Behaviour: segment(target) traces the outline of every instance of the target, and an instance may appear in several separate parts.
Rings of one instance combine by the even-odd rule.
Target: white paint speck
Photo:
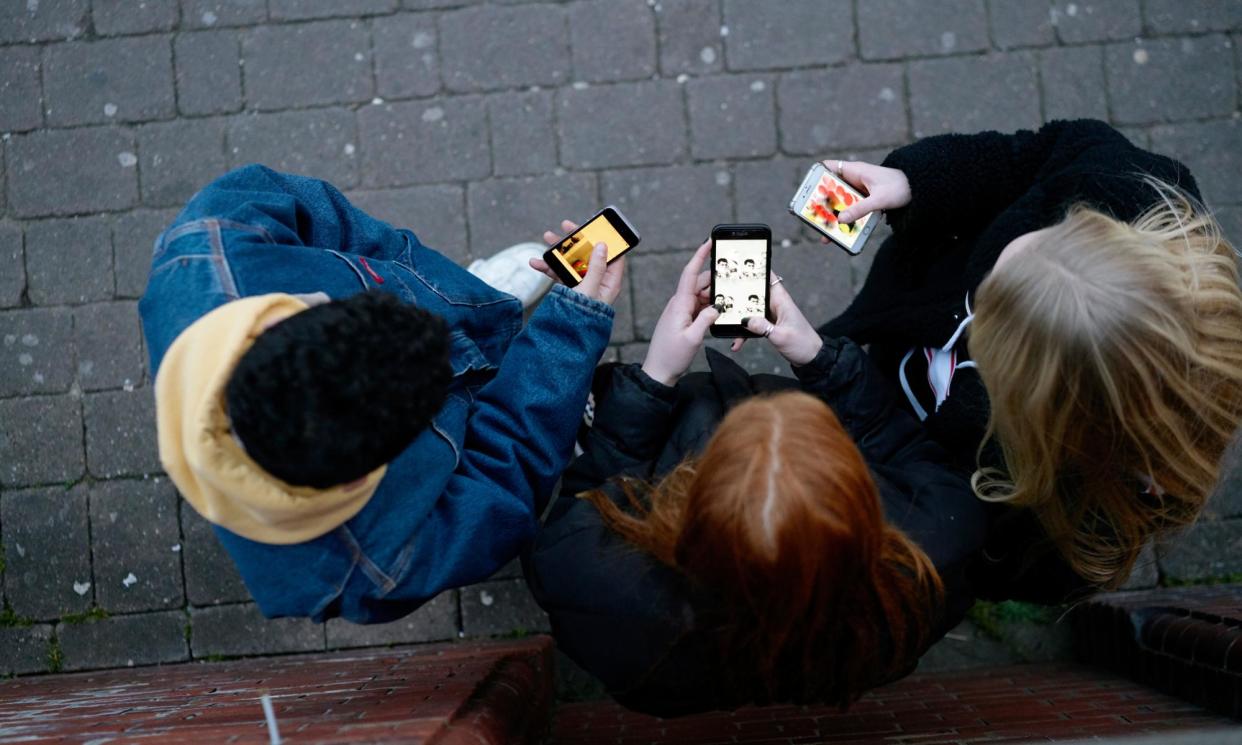
[[[688,75],[683,73],[676,78],[676,82],[680,84],[684,84],[688,81],[689,77]]]
[[[356,151],[356,146],[352,143],[346,143],[343,148],[344,155],[353,155]]]
[[[27,12],[33,15],[33,14],[37,13],[39,5],[40,0],[27,0],[26,5]]]
[[[444,111],[442,107],[434,106],[427,109],[422,113],[421,118],[424,122],[434,122],[439,121],[444,118]]]
[[[15,548],[20,558],[26,558],[26,549],[19,543],[15,544]]]
[[[36,372],[32,377],[33,381],[37,384],[41,384],[45,381],[45,377],[42,373]]]
[[[77,582],[75,581],[72,586],[75,593],[80,596],[84,596],[91,586],[91,582]]]
[[[27,353],[21,353],[18,357],[19,364],[23,366],[30,366],[33,362],[33,358],[31,354]]]
[[[1142,65],[1146,64],[1149,60],[1149,54],[1146,49],[1138,48],[1133,53],[1133,60],[1135,64]]]
[[[384,103],[384,99],[380,97],[374,97],[371,102],[372,105],[381,105]]]
[[[1180,45],[1181,52],[1188,55],[1193,54],[1195,50],[1195,44],[1193,40],[1189,38],[1185,38],[1181,40]]]
[[[89,377],[93,372],[94,362],[90,360],[84,360],[79,362],[78,368],[80,376]]]
[[[793,245],[792,244],[791,240],[789,239],[782,239],[781,244],[782,248],[788,248]]]
[[[172,552],[177,553],[181,551],[181,544],[177,543],[170,547]]]
[[[896,99],[896,95],[892,88],[888,87],[884,87],[879,91],[878,98],[881,100],[887,102],[891,102]]]
[[[357,52],[354,56],[354,60],[358,62],[364,61],[365,57],[361,52]]]
[[[727,37],[729,34],[729,27],[726,25],[722,25],[719,32],[721,37]]]
[[[762,80],[755,80],[750,86],[750,90],[753,92],[763,92],[766,88],[766,83]]]
[[[116,512],[109,512],[109,516],[110,520],[111,523],[115,523],[118,518],[118,513]]]
[[[432,34],[425,31],[420,31],[415,33],[411,41],[411,46],[415,49],[423,49],[428,48],[434,44],[434,37]]]
[[[495,600],[494,596],[490,593],[484,590],[480,592],[480,602],[485,606],[489,607],[493,605]]]
[[[31,347],[38,346],[39,340],[37,336],[33,334],[26,334],[22,336],[21,341],[24,346]]]
[[[1075,17],[1078,12],[1078,6],[1074,3],[1069,3],[1066,7],[1066,15],[1070,17]]]
[[[16,334],[6,334],[4,338],[4,342],[5,346],[11,346],[16,343],[17,339],[18,338]]]
[[[950,51],[954,49],[956,45],[956,34],[951,31],[946,31],[941,34],[940,42],[943,51]]]
[[[103,108],[104,113],[106,117],[111,117],[115,116],[118,110],[117,106],[112,103],[106,103]]]
[[[718,171],[715,176],[716,184],[723,187],[728,185],[731,180],[730,174],[725,171]]]
[[[132,572],[127,574],[125,578],[122,581],[122,585],[127,588],[138,582],[137,578]]]
[[[715,48],[709,46],[702,49],[699,56],[703,63],[710,65],[716,61],[717,55]]]
[[[132,392],[134,389],[134,385],[132,381],[126,378],[123,383],[123,390],[127,392]]]
[[[211,11],[207,11],[202,14],[201,19],[204,24],[210,26],[215,24],[218,19],[215,13]]]
[[[118,154],[117,159],[121,166],[127,168],[135,166],[137,163],[137,156],[133,153],[128,151],[124,151]]]
[[[584,90],[588,88],[589,84],[584,81],[577,81],[572,84],[572,88],[576,90]]]

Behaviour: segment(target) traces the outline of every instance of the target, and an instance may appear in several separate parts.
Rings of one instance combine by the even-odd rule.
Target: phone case
[[[830,172],[819,162],[811,167],[789,204],[789,212],[852,255],[859,255],[878,222],[878,214],[868,213],[852,223],[843,225],[836,218],[842,211],[864,197],[861,193],[837,175]]]

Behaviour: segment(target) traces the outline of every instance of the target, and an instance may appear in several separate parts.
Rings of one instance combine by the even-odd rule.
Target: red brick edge
[[[453,716],[441,731],[427,741],[427,745],[534,745],[542,741],[550,729],[554,689],[553,672],[553,645],[550,638],[544,636],[540,648],[525,654],[507,656],[499,661],[471,696]]]

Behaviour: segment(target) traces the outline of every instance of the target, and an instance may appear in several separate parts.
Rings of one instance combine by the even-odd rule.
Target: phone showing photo
[[[862,194],[842,179],[829,171],[822,163],[816,163],[808,172],[789,205],[789,211],[794,215],[852,255],[859,254],[878,222],[876,213],[868,213],[850,223],[842,223],[839,219],[840,213],[863,198]]]
[[[584,223],[573,233],[561,239],[544,254],[544,259],[548,266],[568,286],[572,287],[581,282],[588,269],[594,245],[604,243],[607,247],[607,262],[610,263],[638,245],[640,238],[637,232],[616,207],[608,206]]]
[[[721,338],[754,337],[758,335],[745,329],[743,320],[750,317],[770,318],[769,301],[771,245],[771,230],[767,225],[757,224],[716,225],[712,231],[711,274],[710,291],[713,302],[720,310],[720,315],[710,328],[712,336]]]

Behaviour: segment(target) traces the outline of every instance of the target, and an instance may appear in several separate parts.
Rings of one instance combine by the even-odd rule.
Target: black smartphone
[[[771,229],[765,224],[724,224],[713,227],[711,235],[711,296],[715,305],[720,309],[720,315],[710,328],[712,336],[720,338],[754,337],[759,335],[747,330],[743,324],[743,319],[751,317],[770,318],[769,302],[771,243]]]
[[[623,214],[614,206],[607,206],[580,226],[575,232],[562,238],[544,254],[544,260],[552,271],[569,287],[576,286],[586,274],[594,246],[603,242],[607,247],[607,262],[610,263],[639,244],[640,236]]]
[[[862,194],[842,178],[828,171],[822,163],[815,163],[807,173],[789,205],[789,211],[805,223],[852,255],[858,255],[879,222],[875,213],[868,213],[849,223],[842,223],[837,219],[841,212],[863,198]]]

